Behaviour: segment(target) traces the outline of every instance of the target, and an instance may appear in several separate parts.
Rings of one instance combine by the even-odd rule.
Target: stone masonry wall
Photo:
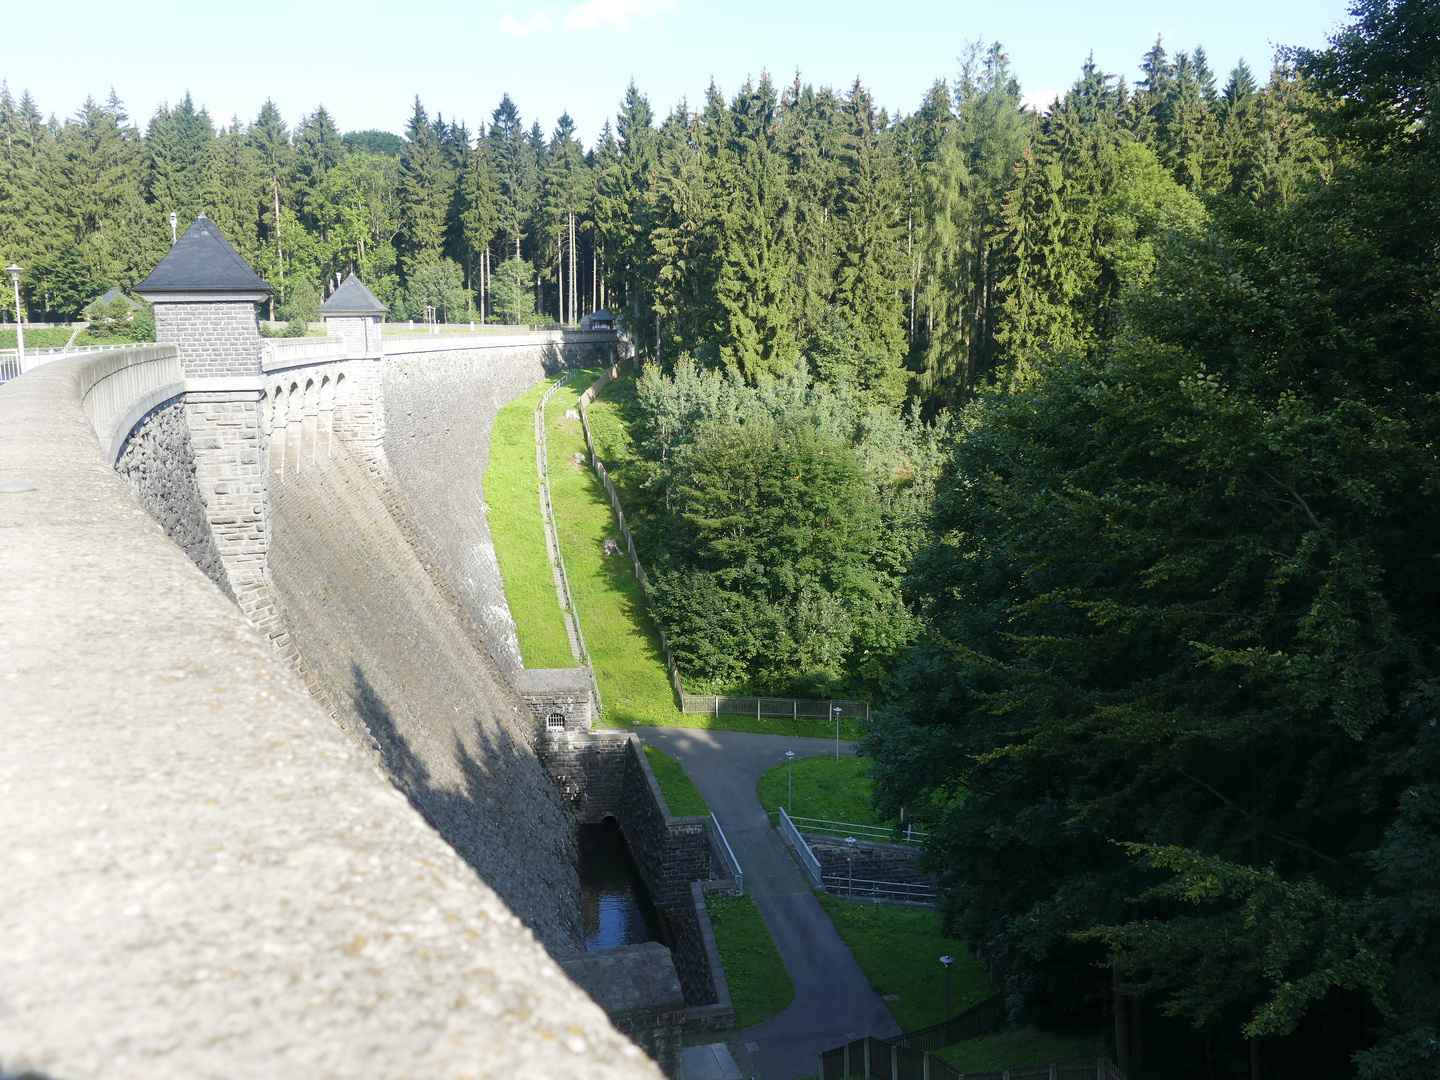
[[[273,600],[268,563],[272,530],[267,509],[266,463],[258,392],[187,393],[185,411],[195,457],[198,487],[206,505],[210,530],[238,605],[247,618],[287,656],[291,642]]]
[[[260,342],[256,307],[254,303],[230,301],[186,303],[160,302],[155,305],[156,341],[175,344],[180,348],[182,364],[187,378],[205,378],[258,375]]]
[[[196,468],[183,401],[177,399],[155,408],[143,418],[129,436],[116,463],[116,469],[161,528],[230,599],[235,600],[209,525],[206,506],[196,480]]]
[[[611,344],[553,345],[465,350],[386,357],[382,365],[386,433],[383,452],[391,473],[410,504],[419,538],[453,585],[460,602],[482,633],[507,677],[522,666],[513,622],[503,590],[484,508],[483,476],[488,464],[489,436],[497,409],[560,368],[604,361],[610,356]]]
[[[534,754],[535,722],[531,712],[508,686],[463,611],[444,591],[362,462],[342,444],[304,468],[269,479],[274,536],[269,559],[276,595],[317,692],[411,802],[556,957],[583,951],[575,820]]]
[[[674,962],[688,1006],[714,1005],[716,996],[704,939],[692,895],[691,882],[709,879],[711,851],[704,817],[671,817],[652,773],[645,763],[638,739],[626,734],[598,732],[587,735],[566,734],[542,738],[537,745],[538,754],[580,823],[596,823],[609,814],[617,821],[656,904],[665,914],[675,938]]]

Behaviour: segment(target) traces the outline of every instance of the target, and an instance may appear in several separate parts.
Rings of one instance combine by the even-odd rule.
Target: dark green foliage
[[[353,153],[362,152],[379,154],[396,158],[403,156],[404,140],[391,132],[371,129],[362,131],[353,131],[345,133],[342,137],[342,142],[347,151]]]
[[[927,627],[902,676],[907,702],[883,715],[871,739],[882,812],[904,805],[931,818],[949,925],[992,951],[1021,1014],[1099,1023],[1112,1001],[1123,1002],[1121,1063],[1139,1050],[1143,1019],[1147,1075],[1250,1075],[1252,1054],[1266,1076],[1433,1076],[1436,1061],[1435,706],[1437,620],[1435,390],[1440,334],[1435,313],[1440,187],[1429,130],[1374,137],[1373,114],[1334,120],[1315,96],[1316,122],[1346,140],[1323,174],[1252,200],[1216,199],[1208,228],[1173,229],[1150,246],[1154,269],[1112,294],[1108,321],[1052,321],[1051,348],[1019,389],[987,393],[967,410],[935,515],[936,541],[912,564]],[[1363,9],[1364,43],[1348,31],[1314,68],[1342,88],[1353,57],[1384,49],[1391,5]],[[1175,79],[1156,51],[1141,94],[1142,134],[1163,161]],[[1055,310],[1071,290],[1070,313],[1106,309],[1083,295],[1114,249],[1103,241],[1088,248],[1099,268],[1035,290]],[[1063,203],[1076,196],[1063,144],[1048,165],[1036,155],[1034,187]],[[1082,208],[1030,217],[1063,231]],[[1084,245],[1069,239],[1059,249],[1083,268]],[[1249,98],[1241,72],[1226,91],[1238,102]]]

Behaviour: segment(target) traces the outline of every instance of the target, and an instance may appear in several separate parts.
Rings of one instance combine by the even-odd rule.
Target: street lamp
[[[949,993],[950,967],[954,960],[953,956],[943,955],[940,959],[945,971],[944,1008],[944,1022],[948,1027],[949,1015]],[[948,1037],[948,1029],[945,1033]]]
[[[847,847],[848,878],[849,876],[848,894],[850,899],[854,900],[853,879],[853,860],[856,842],[856,838],[852,837],[847,837],[844,841]]]
[[[836,761],[838,765],[840,757],[840,722],[842,707],[837,704],[831,708],[835,718],[836,728]]]
[[[21,315],[20,289],[19,284],[23,267],[13,263],[5,269],[10,273],[13,285],[17,336],[17,374],[23,374],[25,366],[25,350],[23,332],[23,321]]]
[[[794,751],[787,751],[785,755],[787,759],[788,769],[787,800],[787,814],[793,815],[793,763],[795,756]]]

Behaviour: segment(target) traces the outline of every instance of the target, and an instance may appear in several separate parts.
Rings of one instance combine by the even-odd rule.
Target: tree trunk
[[[1121,991],[1122,979],[1118,969],[1112,967],[1113,1002],[1115,1021],[1115,1033],[1116,1063],[1122,1073],[1128,1074],[1130,1066],[1129,1043],[1129,1030],[1127,1012],[1129,1001]]]

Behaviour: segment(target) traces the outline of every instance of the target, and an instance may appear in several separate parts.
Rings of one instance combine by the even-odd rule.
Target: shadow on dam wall
[[[270,495],[273,530],[270,563],[275,592],[298,651],[337,719],[375,752],[377,761],[410,801],[556,956],[583,950],[574,818],[534,754],[534,720],[506,682],[447,583],[407,533],[404,496],[371,480],[361,464],[339,442],[281,479],[272,473]]]

